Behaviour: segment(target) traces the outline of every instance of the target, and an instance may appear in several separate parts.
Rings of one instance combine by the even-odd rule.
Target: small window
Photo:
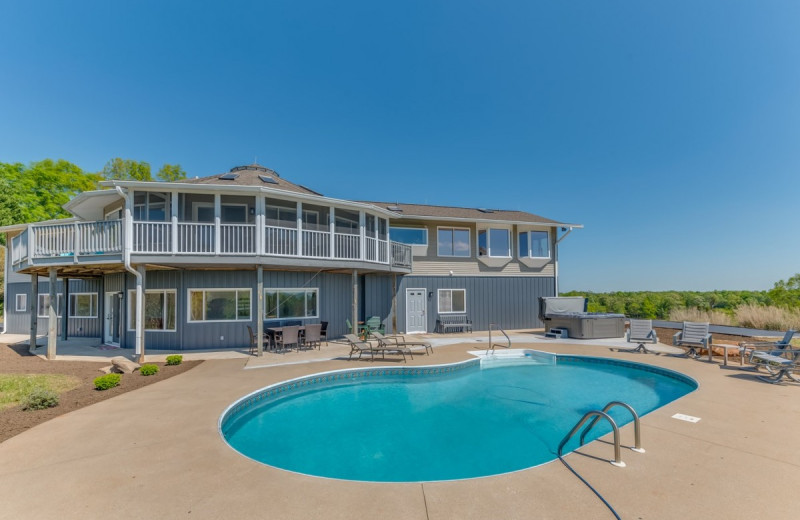
[[[49,313],[50,297],[48,292],[44,294],[38,294],[37,309],[37,316],[43,318],[49,318]],[[63,315],[63,295],[59,293],[57,297],[57,306],[56,313],[59,317]]]
[[[390,239],[396,242],[411,245],[415,245],[428,246],[428,232],[427,228],[407,228],[390,226]]]
[[[485,230],[478,231],[478,246],[479,256],[500,257],[509,258],[511,255],[510,245],[511,247],[511,238],[510,231],[506,229],[499,229],[492,228]]]
[[[150,331],[176,331],[176,290],[148,290],[145,292],[144,307],[144,329]],[[129,330],[135,330],[136,326],[136,319],[135,290],[130,290],[128,301]]]
[[[271,288],[265,290],[265,306],[264,310],[266,319],[312,318],[318,317],[318,289],[277,289]]]
[[[550,258],[550,246],[549,233],[546,231],[528,231],[519,233],[519,257],[542,258]]]
[[[463,228],[438,228],[437,241],[438,239],[438,256],[465,257],[469,257],[471,249],[470,238],[470,233],[469,229]]]
[[[16,301],[15,310],[18,312],[23,312],[27,311],[27,294],[17,294],[15,300]]]
[[[75,293],[69,295],[69,318],[97,318],[98,304],[98,295],[95,293]]]
[[[189,291],[189,322],[214,321],[250,321],[250,289],[198,289]]]
[[[466,313],[466,289],[438,289],[438,311],[440,314],[455,313]]]

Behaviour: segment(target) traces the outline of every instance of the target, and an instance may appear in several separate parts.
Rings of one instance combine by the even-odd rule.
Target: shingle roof
[[[440,206],[413,204],[390,202],[360,201],[397,212],[407,217],[452,218],[475,220],[490,220],[539,223],[559,225],[563,223],[527,212],[511,210],[487,209]]]
[[[234,167],[230,171],[206,177],[199,178],[185,179],[177,182],[192,184],[214,185],[229,186],[233,185],[240,186],[256,186],[267,187],[300,193],[315,195],[322,195],[304,186],[293,183],[281,178],[279,174],[273,170],[256,164]],[[272,179],[272,181],[262,179],[264,178]]]

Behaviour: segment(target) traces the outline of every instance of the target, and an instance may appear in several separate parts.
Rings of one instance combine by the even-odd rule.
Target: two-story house
[[[254,330],[289,320],[305,323],[328,322],[329,338],[347,333],[347,326],[377,314],[390,332],[432,332],[443,314],[467,315],[478,330],[495,323],[505,328],[539,327],[538,297],[557,295],[559,231],[580,227],[524,212],[334,199],[289,181],[263,166],[249,165],[218,175],[175,182],[103,181],[104,189],[78,194],[64,206],[73,218],[2,227],[7,236],[5,332],[46,334],[54,353],[56,337],[95,337],[124,348],[183,349],[242,348],[249,344],[248,324]]]

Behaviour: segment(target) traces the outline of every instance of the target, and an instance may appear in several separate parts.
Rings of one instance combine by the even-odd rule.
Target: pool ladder
[[[485,354],[494,353],[495,345],[492,340],[492,330],[497,330],[502,333],[505,337],[507,341],[507,345],[499,345],[505,348],[511,348],[511,341],[509,337],[503,329],[499,327],[494,323],[489,323],[489,345]]]
[[[558,459],[562,458],[563,449],[567,443],[578,430],[591,418],[593,419],[580,435],[580,445],[583,446],[586,435],[594,426],[600,418],[606,419],[610,424],[612,428],[614,437],[614,460],[610,463],[618,467],[625,467],[625,463],[621,460],[620,449],[620,436],[619,429],[616,423],[607,412],[612,408],[616,406],[620,406],[626,409],[632,414],[634,421],[634,425],[635,447],[630,449],[639,453],[644,453],[645,451],[641,446],[640,420],[634,409],[629,405],[620,401],[611,401],[600,411],[596,410],[587,412],[573,428],[564,438],[561,442],[558,448]]]

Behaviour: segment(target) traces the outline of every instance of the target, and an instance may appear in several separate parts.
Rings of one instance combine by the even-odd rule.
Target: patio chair
[[[626,333],[626,341],[629,343],[637,343],[638,346],[628,350],[643,352],[651,352],[645,347],[645,343],[658,343],[658,338],[656,333],[652,326],[652,320],[648,320],[630,319],[630,327]]]
[[[376,316],[371,316],[373,317],[368,318],[366,322],[366,326],[369,331],[377,331],[381,334],[385,334],[385,325],[381,321],[380,317]]]
[[[768,376],[756,376],[761,380],[771,383],[776,383],[785,378],[795,382],[800,382],[800,379],[794,375],[800,367],[800,349],[785,348],[772,351],[757,351],[751,355],[751,359],[760,361],[760,366],[764,367],[770,375]]]
[[[709,323],[683,322],[683,330],[675,334],[672,341],[673,345],[687,349],[685,355],[689,357],[696,358],[698,354],[697,348],[710,349],[712,344],[712,336],[709,332]]]
[[[373,331],[370,333],[379,341],[381,345],[388,346],[393,346],[399,348],[408,348],[411,355],[410,347],[423,347],[428,355],[433,352],[432,345],[428,342],[420,341],[407,341],[404,336],[400,335],[384,336],[381,332]]]
[[[320,332],[321,340],[323,340],[328,344],[327,328],[329,322],[325,321],[321,321],[321,328]]]
[[[353,331],[352,325],[349,319],[346,319],[347,332],[349,333]],[[362,334],[366,326],[366,325],[362,324],[358,324],[357,329],[359,334]]]
[[[321,347],[321,332],[322,324],[310,324],[305,326],[305,335],[303,341],[303,346],[311,346],[312,349],[316,345],[319,350]]]
[[[782,339],[776,342],[761,341],[755,342],[739,342],[740,361],[743,362],[746,355],[748,358],[748,363],[754,363],[754,354],[758,352],[773,351],[783,350],[791,347],[791,340],[796,331],[789,328]]]
[[[289,326],[287,327],[282,327],[282,333],[275,338],[276,344],[276,349],[279,345],[281,351],[286,350],[288,345],[294,345],[299,347],[299,326]]]
[[[252,327],[248,325],[247,327],[249,335],[250,341],[249,354],[253,355],[257,353],[257,346],[256,335],[253,331]],[[270,341],[269,337],[266,333],[264,336],[264,345],[267,350],[270,346]]]

